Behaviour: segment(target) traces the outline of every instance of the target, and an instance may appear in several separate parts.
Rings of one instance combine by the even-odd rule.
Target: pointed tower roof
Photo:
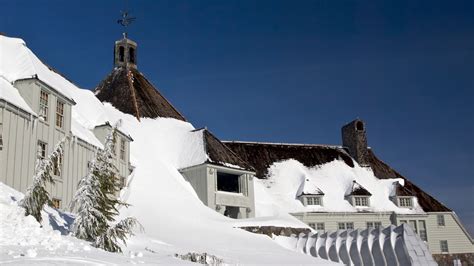
[[[184,117],[145,77],[145,76],[134,67],[124,67],[120,66],[115,68],[98,86],[95,90],[96,97],[103,102],[109,102],[116,108],[122,112],[134,115],[139,119],[141,117],[147,117],[151,118],[162,117],[174,118],[179,120],[186,121]]]

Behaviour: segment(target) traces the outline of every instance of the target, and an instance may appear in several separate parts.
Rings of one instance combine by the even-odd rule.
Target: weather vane
[[[125,7],[125,10],[126,11],[121,11],[122,15],[122,18],[118,20],[117,19],[117,23],[121,24],[125,29],[124,36],[126,39],[127,35],[127,28],[132,22],[136,20],[136,17],[130,17],[129,14],[128,9],[127,11]],[[125,5],[126,7],[127,2],[125,0]]]

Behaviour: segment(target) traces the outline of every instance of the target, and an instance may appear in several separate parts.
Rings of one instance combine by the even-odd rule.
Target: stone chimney
[[[342,130],[342,143],[343,147],[347,149],[349,153],[360,165],[364,166],[368,166],[368,147],[364,120],[357,119],[342,127],[341,132]]]

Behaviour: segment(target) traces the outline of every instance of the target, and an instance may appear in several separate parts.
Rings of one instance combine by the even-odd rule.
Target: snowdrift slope
[[[233,227],[235,221],[220,215],[203,205],[198,199],[189,183],[184,180],[177,169],[204,162],[206,159],[201,138],[189,131],[194,129],[191,124],[169,118],[143,119],[140,123],[132,116],[122,113],[109,104],[103,104],[89,91],[80,89],[60,75],[46,67],[26,46],[22,40],[0,36],[2,63],[0,67],[0,75],[10,82],[35,75],[72,99],[77,103],[72,109],[73,133],[93,143],[98,140],[89,132],[94,126],[108,121],[112,123],[122,119],[121,130],[131,135],[135,141],[131,143],[131,162],[136,166],[135,171],[123,196],[132,206],[121,210],[122,216],[135,216],[145,228],[145,233],[131,239],[125,253],[138,252],[144,257],[162,254],[167,258],[175,253],[206,252],[222,258],[226,263],[268,263],[289,264],[330,263],[284,249],[266,236],[253,234]],[[54,262],[68,252],[68,248],[57,248],[61,255],[50,258],[54,251],[39,256],[45,261]],[[18,213],[1,221],[6,224],[21,223],[30,223],[28,216],[24,222]],[[2,204],[2,213],[12,211],[5,207],[9,204]],[[1,259],[12,254],[5,254],[2,248]],[[43,242],[33,245],[43,248]],[[110,259],[114,261],[117,255],[113,254]],[[1,241],[3,247],[10,243]],[[304,226],[296,221],[291,222]],[[12,228],[6,228],[11,232]]]

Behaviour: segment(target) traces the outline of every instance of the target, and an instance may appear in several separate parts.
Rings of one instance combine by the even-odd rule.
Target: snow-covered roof
[[[0,62],[0,76],[2,76],[10,82],[14,82],[18,80],[33,78],[37,78],[61,94],[66,98],[72,101],[73,100],[68,90],[77,88],[76,86],[59,74],[47,66],[27,47],[25,42],[21,39],[8,37],[0,35],[0,58],[3,58]]]
[[[303,183],[303,187],[302,187],[301,191],[298,192],[298,195],[324,195],[323,191],[310,179],[308,178],[306,178]]]
[[[354,180],[352,184],[352,187],[346,192],[346,196],[350,196],[348,195],[355,196],[371,196],[372,194],[366,189],[361,185]]]
[[[0,98],[34,115],[35,113],[12,84],[16,81],[24,79],[37,78],[50,87],[72,102],[75,102],[72,96],[73,95],[82,100],[81,98],[88,99],[82,96],[84,90],[79,88],[64,77],[45,65],[26,45],[22,39],[7,37],[0,34]],[[81,115],[77,113],[73,106],[71,129],[73,135],[99,148],[104,147],[101,143],[89,129],[77,120],[82,120]],[[95,108],[94,113],[101,112]]]
[[[34,115],[37,116],[36,114],[25,101],[21,96],[17,89],[13,87],[13,85],[8,82],[3,76],[0,76],[0,99],[2,99],[29,113]]]

